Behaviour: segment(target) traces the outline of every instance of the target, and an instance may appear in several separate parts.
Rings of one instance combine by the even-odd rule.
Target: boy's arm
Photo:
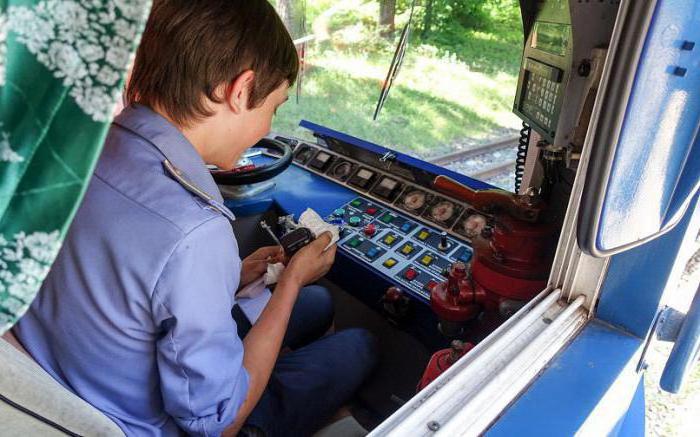
[[[235,422],[225,431],[224,436],[236,435],[259,400],[268,382],[282,345],[291,312],[301,287],[322,277],[330,268],[334,260],[336,250],[335,246],[324,252],[330,241],[330,234],[325,234],[297,253],[290,261],[265,309],[244,340],[244,357],[243,364],[250,376],[248,392],[246,398],[237,414]]]
[[[152,300],[153,321],[158,329],[156,343],[157,375],[165,412],[189,435],[219,435],[233,422],[248,393],[249,377],[243,365],[244,347],[231,314],[234,299],[231,290],[235,290],[240,267],[240,260],[236,251],[230,224],[222,216],[207,221],[183,237],[164,266],[154,290]],[[146,335],[137,331],[134,335]]]

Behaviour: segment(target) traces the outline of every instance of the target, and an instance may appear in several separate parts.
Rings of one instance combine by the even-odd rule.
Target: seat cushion
[[[4,339],[0,339],[0,394],[14,403],[65,428],[73,433],[92,436],[125,436],[119,427],[106,416],[58,383],[27,355],[19,350]],[[65,434],[0,399],[0,421],[3,435],[20,435],[65,436]]]

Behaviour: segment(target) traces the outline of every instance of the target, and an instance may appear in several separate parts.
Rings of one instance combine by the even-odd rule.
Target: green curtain
[[[0,0],[0,335],[9,329],[28,308],[55,258],[91,175],[122,90],[124,79],[150,9],[150,0]]]

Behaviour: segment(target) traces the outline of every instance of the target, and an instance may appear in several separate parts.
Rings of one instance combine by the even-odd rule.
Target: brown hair
[[[155,0],[138,49],[126,93],[127,104],[140,103],[152,107],[157,104],[179,125],[186,126],[193,120],[213,115],[207,108],[202,94],[215,103],[223,103],[224,96],[215,95],[217,88],[222,84],[231,82],[246,70],[253,70],[256,75],[250,90],[249,108],[260,106],[265,98],[286,80],[291,86],[296,79],[299,67],[298,56],[292,40],[282,21],[267,0]]]

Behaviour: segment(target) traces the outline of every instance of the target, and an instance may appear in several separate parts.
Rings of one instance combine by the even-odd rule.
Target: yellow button
[[[414,247],[410,245],[406,244],[401,250],[401,251],[404,255],[408,255],[412,253],[414,251]]]
[[[433,262],[433,258],[431,256],[427,255],[421,259],[421,263],[426,266],[428,266]]]
[[[397,264],[397,260],[393,259],[394,258],[390,258],[386,260],[383,265],[388,268],[391,268]]]
[[[424,241],[429,238],[430,234],[428,231],[424,230],[421,230],[417,236],[417,237],[419,240]]]
[[[385,237],[384,242],[385,244],[389,245],[393,244],[396,240],[396,238],[395,236],[390,234]]]

